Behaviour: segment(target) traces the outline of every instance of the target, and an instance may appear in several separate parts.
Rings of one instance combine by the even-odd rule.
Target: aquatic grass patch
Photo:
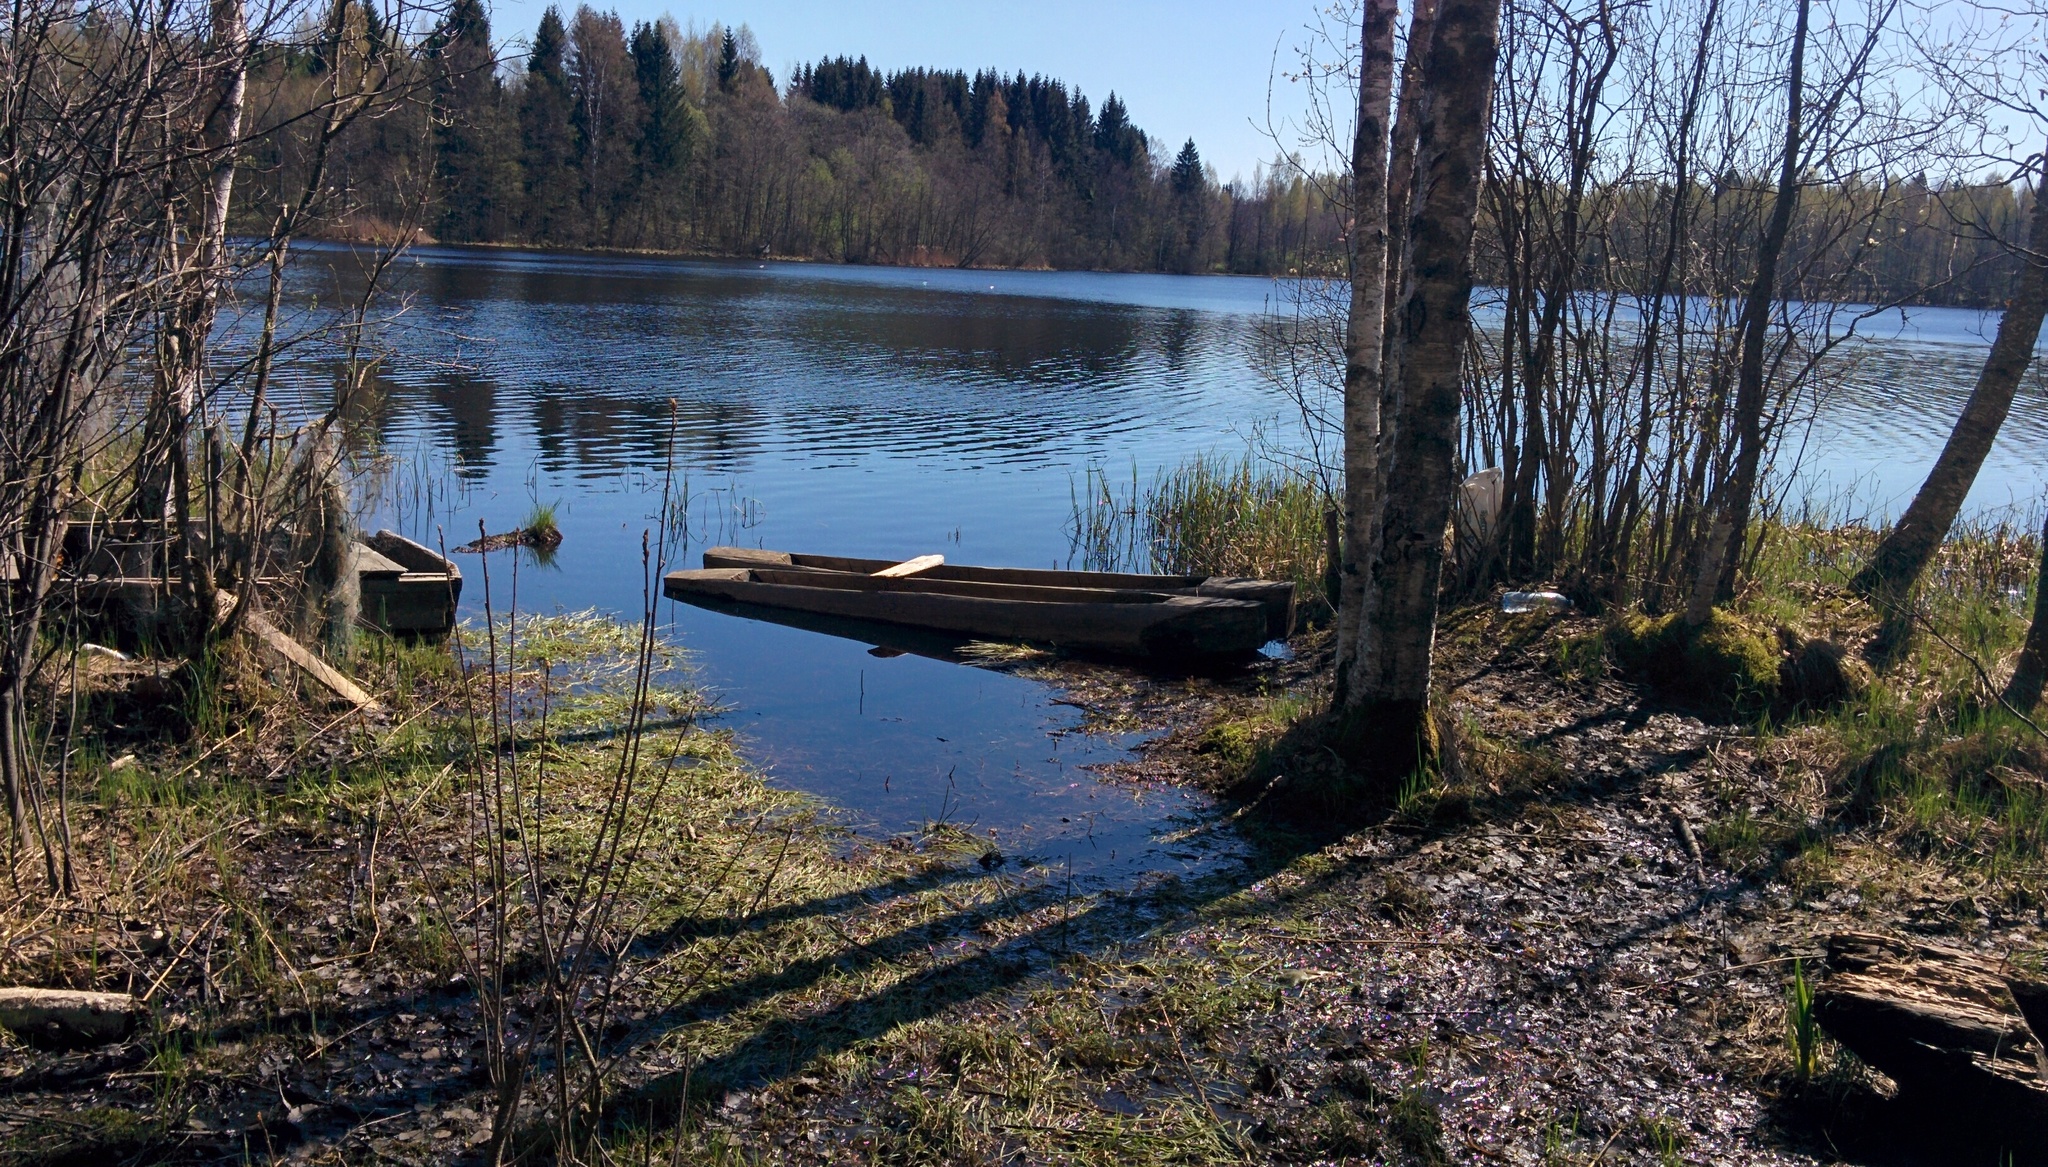
[[[1294,582],[1302,613],[1327,615],[1331,607],[1325,593],[1328,551],[1325,516],[1332,502],[1315,483],[1248,455],[1236,461],[1205,454],[1160,472],[1149,485],[1140,483],[1134,468],[1128,487],[1112,481],[1105,472],[1091,468],[1074,490],[1069,525],[1071,561],[1088,570],[1234,576]]]
[[[521,524],[521,528],[527,535],[530,541],[546,544],[558,544],[562,537],[557,518],[558,503],[536,501]]]

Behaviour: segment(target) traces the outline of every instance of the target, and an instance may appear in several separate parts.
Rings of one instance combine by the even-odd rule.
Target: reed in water
[[[1075,491],[1069,529],[1074,544],[1069,564],[1091,570],[1241,576],[1294,582],[1308,619],[1328,609],[1323,595],[1326,558],[1323,515],[1328,505],[1327,495],[1314,483],[1248,455],[1234,461],[1222,455],[1200,455],[1161,472],[1146,486],[1134,469],[1127,485],[1093,469]]]

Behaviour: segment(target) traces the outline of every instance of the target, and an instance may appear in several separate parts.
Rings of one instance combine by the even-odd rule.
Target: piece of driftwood
[[[0,986],[0,1025],[34,1044],[72,1048],[118,1041],[132,1032],[146,1014],[146,1007],[131,994]]]
[[[521,528],[507,532],[486,535],[453,549],[456,553],[479,554],[509,549],[522,546],[550,552],[563,542],[563,536],[558,528],[549,527],[544,529]]]
[[[381,704],[344,675],[340,673],[255,611],[247,611],[243,617],[244,626],[261,641],[325,688],[360,708],[368,710],[382,709]],[[217,606],[224,617],[237,602],[233,594],[223,591],[217,593]]]
[[[2048,1129],[2048,1055],[2018,1003],[2017,994],[2038,1002],[2041,987],[2023,980],[2016,996],[2012,970],[1972,954],[1916,941],[1865,933],[1840,933],[1828,939],[1830,973],[1814,993],[1815,1018],[1833,1038],[1898,1084],[1901,1100],[1955,1122],[1958,1133],[2018,1149],[2034,1147]]]

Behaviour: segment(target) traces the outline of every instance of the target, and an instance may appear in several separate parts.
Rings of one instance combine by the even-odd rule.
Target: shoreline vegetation
[[[0,981],[129,991],[147,999],[147,1022],[125,1042],[78,1051],[10,1045],[0,1161],[490,1162],[493,1154],[634,1162],[1235,1162],[1261,1159],[1592,1163],[1615,1151],[1669,1163],[1739,1156],[1800,1163],[1953,1132],[1898,1127],[1883,1080],[1823,1036],[1800,1039],[1785,987],[1825,966],[1828,933],[1898,929],[2048,973],[2048,791],[2035,780],[2048,740],[1985,697],[2023,636],[2036,537],[1998,526],[1951,535],[1926,593],[1929,630],[1911,656],[1825,709],[1789,710],[1752,690],[1703,692],[1631,662],[1627,615],[1504,615],[1486,594],[1453,605],[1442,625],[1444,765],[1342,830],[1311,827],[1284,793],[1342,781],[1312,728],[1327,706],[1329,630],[1307,628],[1282,660],[1234,677],[1135,680],[1121,667],[994,650],[970,656],[1062,687],[1099,729],[1153,734],[1107,781],[1194,783],[1222,799],[1215,821],[1250,849],[1193,877],[1082,891],[950,822],[880,839],[850,832],[830,808],[768,784],[750,768],[676,652],[610,616],[502,614],[442,647],[362,635],[336,657],[386,708],[343,714],[251,651],[227,651],[208,676],[94,654],[52,681],[78,706],[70,824],[78,897],[23,897],[0,917]],[[1279,576],[1321,574],[1321,519],[1277,471],[1207,458],[1118,500],[1149,524],[1135,544],[1195,571],[1251,562]],[[1880,534],[1864,527],[1777,527],[1729,622],[1759,686],[1795,658],[1785,637],[1867,641],[1880,621],[1842,586]]]
[[[740,35],[549,8],[521,71],[500,72],[482,5],[166,3],[145,20],[116,5],[17,5],[8,43],[7,267],[0,298],[0,791],[8,802],[8,900],[0,905],[0,1162],[945,1163],[1508,1162],[2043,1163],[2048,1069],[2029,1012],[2048,1003],[2048,733],[2034,717],[2048,670],[2048,548],[2032,530],[1955,522],[2031,363],[2048,297],[2039,159],[1980,116],[2039,90],[2026,21],[1991,21],[1931,45],[1894,5],[1414,3],[1371,0],[1302,52],[1301,76],[1324,79],[1306,154],[1244,192],[1218,187],[1191,141],[1167,162],[1112,95],[1096,108],[1054,80],[818,62],[778,86]],[[1083,888],[953,822],[875,839],[750,767],[657,623],[659,574],[679,534],[674,406],[659,511],[642,537],[642,608],[628,616],[518,612],[520,557],[557,542],[549,503],[496,540],[478,523],[482,615],[437,646],[362,633],[348,418],[378,391],[383,286],[403,247],[365,248],[360,293],[310,324],[285,295],[296,243],[353,215],[445,236],[699,242],[755,252],[1342,271],[1264,324],[1261,371],[1299,406],[1313,448],[1295,462],[1202,460],[1144,482],[1076,484],[1075,553],[1096,563],[1282,576],[1321,592],[1333,614],[1234,674],[1169,676],[989,645],[965,655],[1065,689],[1092,728],[1151,733],[1105,780],[1200,785],[1217,801],[1173,841],[1234,844],[1200,872]],[[1827,398],[1844,305],[1965,294],[2012,304],[1944,451],[1896,527],[1802,520],[1783,507],[1801,422]],[[271,393],[280,354],[316,335],[337,354],[324,415],[286,417]],[[89,1027],[16,1010],[53,992],[110,993]],[[1576,610],[1508,614],[1503,589],[1549,585]],[[1503,288],[1503,331],[1471,326],[1474,280]],[[251,292],[232,347],[222,312]]]
[[[805,63],[778,81],[746,25],[681,26],[671,17],[632,24],[590,5],[546,9],[524,53],[501,56],[488,11],[476,0],[456,0],[433,13],[418,50],[383,82],[395,97],[374,121],[325,134],[309,113],[324,101],[322,49],[285,34],[264,45],[250,82],[274,94],[280,126],[234,194],[236,231],[267,236],[278,213],[299,201],[311,165],[344,179],[354,198],[346,207],[307,208],[296,227],[310,238],[338,232],[362,241],[419,240],[749,259],[767,258],[999,270],[1075,270],[1347,277],[1350,195],[1342,168],[1315,172],[1307,155],[1348,137],[1325,121],[1336,104],[1274,129],[1274,159],[1248,176],[1219,177],[1192,139],[1178,146],[1149,136],[1113,90],[1096,103],[1062,79],[1019,71],[912,68],[888,72],[844,55]],[[1786,264],[1848,301],[1989,307],[2003,303],[2016,263],[1999,245],[2028,212],[2021,172],[1928,174],[1905,159],[1887,158],[1886,181],[1815,180],[1796,212]],[[1762,217],[1772,191],[1768,165],[1753,156],[1729,156],[1713,182],[1642,177],[1573,191],[1590,227],[1576,241],[1583,283],[1640,295],[1671,276],[1639,253],[1674,196],[1695,199],[1707,233],[1744,233]],[[1480,283],[1507,288],[1535,277],[1522,210],[1499,196],[1483,203],[1475,263]],[[1543,200],[1567,194],[1528,155],[1504,159],[1495,195],[1522,183]],[[1726,296],[1723,273],[1683,273],[1679,287],[1698,295]],[[1845,255],[1837,236],[1851,220],[1871,246]]]

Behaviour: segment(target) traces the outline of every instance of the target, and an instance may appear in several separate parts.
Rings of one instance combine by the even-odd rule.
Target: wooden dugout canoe
[[[1148,592],[1176,596],[1189,596],[1251,601],[1260,605],[1266,615],[1266,640],[1284,640],[1293,630],[1294,584],[1236,577],[1071,571],[944,564],[917,572],[916,579],[1053,588]],[[704,552],[704,568],[745,568],[790,569],[868,576],[893,566],[897,561],[794,553],[736,547],[711,547]]]
[[[785,566],[781,567],[716,567],[668,574],[664,592],[671,599],[740,603],[935,631],[961,637],[1050,643],[1061,647],[1121,655],[1181,659],[1249,655],[1267,641],[1267,612],[1253,600],[1196,595],[1176,595],[1126,588],[1077,588],[916,577],[896,578]]]

